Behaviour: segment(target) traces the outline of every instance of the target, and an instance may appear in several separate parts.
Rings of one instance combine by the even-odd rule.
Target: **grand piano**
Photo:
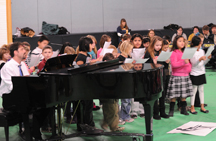
[[[146,134],[126,133],[122,132],[118,133],[111,133],[105,132],[94,134],[94,136],[105,135],[126,136],[124,135],[137,136],[142,136],[145,141],[153,141],[153,131],[152,133],[153,125],[153,105],[156,99],[160,98],[163,87],[163,66],[145,63],[146,64],[125,64],[121,63],[117,60],[97,63],[92,65],[88,64],[78,67],[71,66],[70,64],[66,65],[60,69],[48,69],[38,75],[40,76],[20,77],[12,77],[13,89],[10,94],[5,97],[4,102],[9,108],[22,114],[24,123],[27,140],[32,140],[29,124],[28,115],[37,109],[44,108],[54,107],[59,104],[69,101],[76,100],[105,99],[116,99],[133,98],[143,104],[145,112],[145,118]],[[62,139],[78,136],[86,136],[91,135],[86,132],[82,133],[78,133],[71,135],[65,135],[57,138]],[[56,130],[52,132],[55,134]],[[54,130],[55,126],[53,126]]]

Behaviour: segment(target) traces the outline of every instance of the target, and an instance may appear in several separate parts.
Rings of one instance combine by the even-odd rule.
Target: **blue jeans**
[[[122,120],[130,120],[131,118],[129,112],[130,114],[131,106],[131,99],[121,99],[121,107],[120,116]]]

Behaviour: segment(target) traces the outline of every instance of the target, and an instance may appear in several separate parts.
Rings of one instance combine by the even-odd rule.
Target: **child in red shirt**
[[[44,57],[44,59],[40,62],[38,66],[39,72],[43,69],[45,65],[47,60],[51,58],[53,54],[53,50],[51,46],[47,45],[42,49],[42,54]]]

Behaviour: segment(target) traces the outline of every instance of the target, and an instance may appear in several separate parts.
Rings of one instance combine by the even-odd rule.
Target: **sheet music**
[[[169,59],[172,53],[173,52],[166,52],[162,51],[159,56],[158,55],[157,61],[165,61]]]
[[[31,54],[30,64],[29,62],[29,67],[35,66],[39,64],[41,60],[42,58],[43,60],[43,55],[40,53],[37,54],[39,55]]]
[[[211,54],[214,49],[214,46],[210,46],[207,51],[205,55],[207,57]]]
[[[194,55],[197,50],[197,48],[195,47],[191,47],[189,48],[188,46],[187,49],[186,47],[182,56],[182,59],[191,59]]]
[[[100,54],[101,55],[105,54],[104,53],[104,50],[107,49],[108,49],[109,45],[110,47],[111,42],[107,42],[105,41],[103,48]]]
[[[132,55],[132,59],[140,59],[144,57],[145,49],[146,48],[140,48],[136,49],[133,49],[133,51],[131,55]]]
[[[114,49],[104,49],[103,56],[107,53],[112,53]]]

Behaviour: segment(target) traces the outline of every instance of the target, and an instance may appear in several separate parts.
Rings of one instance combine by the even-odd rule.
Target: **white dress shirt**
[[[24,62],[20,62],[22,63],[20,64],[13,59],[12,59],[6,63],[1,70],[1,77],[2,81],[1,79],[0,92],[0,96],[2,96],[2,94],[7,94],[11,92],[13,88],[12,80],[11,77],[14,76],[20,76],[20,71],[18,66],[21,65],[21,69],[22,69],[23,76],[29,75],[28,69],[25,64]]]
[[[205,61],[201,60],[203,61],[199,61],[200,57],[204,56],[205,54],[203,50],[201,49],[198,50],[200,51],[196,51],[192,59],[190,59],[192,66],[191,72],[190,74],[194,76],[198,76],[204,74],[205,74]]]

